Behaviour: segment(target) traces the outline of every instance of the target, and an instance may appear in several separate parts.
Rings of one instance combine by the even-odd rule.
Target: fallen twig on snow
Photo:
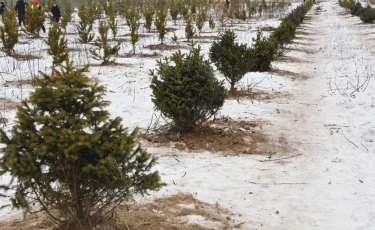
[[[357,148],[358,148],[358,146],[347,138],[344,133],[342,129],[342,133],[346,140],[352,144]]]
[[[304,154],[299,153],[301,154],[297,154],[292,156],[281,158],[274,159],[264,160],[260,160],[260,162],[276,161],[281,160],[288,159],[296,157],[303,155]]]

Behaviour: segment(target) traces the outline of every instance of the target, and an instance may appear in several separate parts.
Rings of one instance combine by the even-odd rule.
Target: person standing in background
[[[61,13],[56,1],[53,2],[53,8],[52,6],[51,12],[53,16],[53,21],[57,23],[59,22],[61,17]]]
[[[25,27],[25,20],[26,6],[26,2],[25,4],[24,0],[18,0],[15,7],[15,11],[16,11],[18,15],[19,27],[21,27],[22,22]]]

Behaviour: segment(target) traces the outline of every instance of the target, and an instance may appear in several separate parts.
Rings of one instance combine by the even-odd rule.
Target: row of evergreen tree
[[[5,130],[0,130],[0,142],[5,145],[2,150],[3,154],[0,159],[0,175],[10,174],[12,179],[9,183],[0,187],[11,200],[13,207],[22,209],[26,212],[44,211],[61,229],[104,229],[116,208],[136,194],[145,194],[151,191],[160,189],[163,185],[157,171],[152,170],[157,160],[136,142],[137,128],[130,133],[121,124],[121,117],[111,119],[109,113],[106,109],[110,102],[103,100],[105,88],[97,84],[91,84],[89,78],[83,74],[88,71],[88,66],[77,69],[69,58],[66,39],[61,29],[55,24],[50,30],[46,42],[49,47],[48,53],[53,57],[52,73],[43,75],[35,79],[35,90],[17,109],[15,124],[8,135]],[[216,113],[222,106],[227,95],[223,81],[218,81],[214,75],[214,71],[209,61],[204,59],[199,46],[193,43],[189,54],[183,54],[179,51],[163,61],[159,61],[156,70],[150,73],[152,77],[151,88],[153,93],[152,99],[157,110],[173,121],[176,129],[185,132]],[[227,31],[211,46],[210,57],[220,71],[227,75],[223,70],[232,68],[228,76],[240,76],[245,71],[266,70],[271,63],[256,59],[263,56],[264,44],[271,41],[263,37],[260,30],[254,40],[255,45],[251,48],[235,43],[236,36],[233,32]],[[236,57],[229,62],[223,59],[231,55]],[[244,54],[252,58],[241,63]],[[216,47],[221,45],[227,47],[222,51]],[[265,54],[268,58],[273,55]],[[103,29],[103,24],[98,27]],[[232,63],[236,63],[233,69]]]

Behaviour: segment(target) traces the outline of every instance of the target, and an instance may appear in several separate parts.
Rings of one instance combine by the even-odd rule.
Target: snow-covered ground
[[[271,155],[267,152],[263,155],[237,155],[220,153],[180,151],[172,147],[158,147],[144,141],[145,148],[159,157],[158,169],[163,181],[168,184],[161,191],[151,194],[151,198],[166,196],[182,192],[191,193],[199,200],[220,205],[235,214],[231,221],[235,224],[243,223],[240,229],[375,229],[375,175],[372,168],[375,164],[375,106],[374,60],[375,45],[373,25],[362,23],[358,17],[352,17],[333,0],[314,5],[306,20],[299,28],[293,44],[287,46],[284,58],[272,63],[274,71],[267,73],[248,73],[240,85],[246,86],[252,82],[260,82],[255,89],[271,93],[276,91],[285,96],[265,101],[256,101],[245,99],[226,101],[220,115],[248,121],[263,120],[262,132],[268,135],[271,141],[283,144],[285,148],[280,148]],[[150,80],[149,71],[155,68],[155,58],[119,58],[117,63],[131,63],[133,67],[91,67],[88,75],[106,86],[108,91],[106,98],[112,102],[109,109],[113,116],[121,116],[124,120],[124,124],[132,129],[138,126],[144,130],[148,127],[154,112],[151,100]],[[1,58],[0,71],[3,81],[28,78],[30,71],[45,69],[51,59],[45,54],[39,62],[18,62],[6,57]],[[22,87],[13,83],[8,83],[7,87],[2,86],[0,95],[15,101],[25,97],[32,88],[26,85]],[[259,23],[277,26],[280,20],[270,19],[268,23],[251,21],[246,25],[245,31],[237,31],[239,42],[250,42]],[[144,51],[146,45],[159,43],[154,35],[141,40],[136,52]],[[36,52],[45,47],[38,39],[18,47],[33,46]],[[72,52],[73,60],[85,65],[85,55],[81,52]],[[1,114],[12,122],[15,111],[5,110]],[[7,209],[0,212],[3,219],[16,213]],[[203,51],[207,54],[210,43],[201,43]],[[128,41],[121,52],[129,52],[131,48]],[[183,37],[183,26],[175,32],[178,37]],[[127,33],[124,25],[119,34]],[[165,51],[161,55],[168,56],[172,51]],[[15,64],[19,66],[16,71],[11,71]],[[6,199],[0,198],[0,203],[7,203]],[[214,32],[201,35],[218,35]],[[195,218],[193,222],[199,222],[199,218]]]

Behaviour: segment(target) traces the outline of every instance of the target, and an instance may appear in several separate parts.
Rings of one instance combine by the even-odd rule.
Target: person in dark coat
[[[61,17],[61,13],[59,8],[57,4],[57,2],[53,2],[53,6],[51,10],[53,16],[53,20],[58,23]]]
[[[18,15],[19,26],[20,28],[22,22],[25,27],[25,20],[26,6],[26,2],[25,4],[24,0],[18,0],[15,7],[15,11],[16,11]]]
[[[5,3],[2,1],[0,4],[0,15],[4,15],[2,14],[7,11]]]

